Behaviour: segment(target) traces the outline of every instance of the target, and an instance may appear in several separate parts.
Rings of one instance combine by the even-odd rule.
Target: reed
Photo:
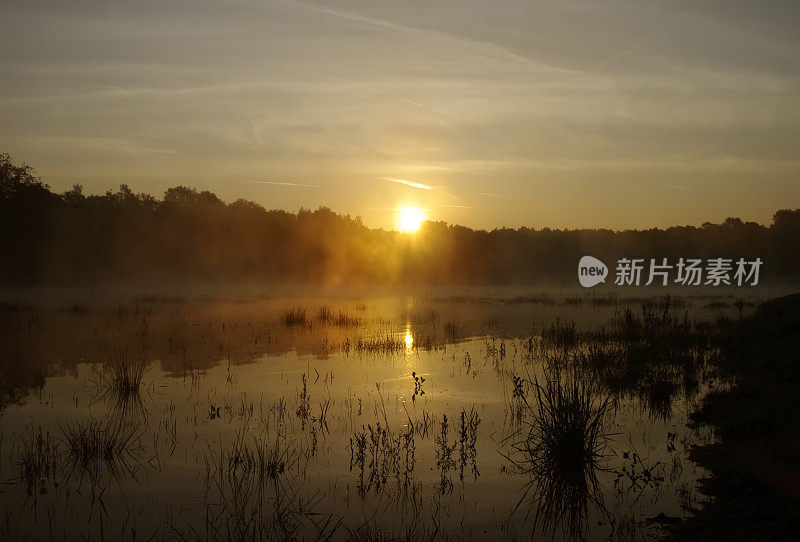
[[[602,506],[597,473],[606,454],[607,436],[604,429],[604,419],[613,403],[610,397],[600,398],[592,386],[580,380],[573,374],[554,373],[543,385],[534,379],[532,386],[535,391],[535,403],[522,396],[527,411],[523,427],[518,433],[512,445],[512,463],[517,471],[529,475],[530,479],[516,508],[528,502],[534,511],[534,529],[540,527],[545,532],[553,532],[560,527],[565,536],[574,539],[583,538],[589,502]]]

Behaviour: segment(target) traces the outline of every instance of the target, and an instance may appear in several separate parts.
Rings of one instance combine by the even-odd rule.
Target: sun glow
[[[418,230],[421,224],[426,218],[423,210],[416,207],[406,206],[398,208],[398,214],[397,225],[399,230],[405,232],[413,232]]]

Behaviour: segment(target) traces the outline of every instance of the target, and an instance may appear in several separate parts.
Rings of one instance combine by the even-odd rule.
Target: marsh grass
[[[550,325],[542,329],[541,339],[543,345],[552,347],[565,349],[573,347],[580,343],[582,339],[581,334],[578,332],[575,321],[564,321],[557,317]]]
[[[537,304],[551,306],[556,304],[556,298],[541,291],[539,294],[519,295],[508,298],[499,298],[494,300],[496,301],[511,305],[520,304]]]
[[[629,306],[617,308],[608,323],[598,329],[579,329],[574,321],[568,321],[557,318],[547,326],[543,327],[541,333],[542,347],[569,349],[584,345],[614,342],[622,342],[655,348],[664,345],[688,347],[707,344],[711,337],[711,330],[708,323],[690,318],[690,307],[682,300],[676,301],[668,294],[659,300],[642,300],[638,311]]]
[[[477,466],[477,453],[478,427],[481,421],[479,415],[472,407],[469,412],[462,410],[460,415],[459,438],[459,477],[460,481],[464,482],[464,471],[466,466],[470,464],[474,482],[478,480],[480,473]]]
[[[283,311],[279,316],[279,320],[282,325],[286,327],[306,327],[310,326],[310,321],[308,317],[308,310],[304,307],[293,307]]]
[[[75,421],[61,425],[61,430],[66,449],[65,461],[68,472],[79,479],[87,478],[95,484],[107,475],[119,480],[128,475],[133,476],[135,467],[141,461],[143,450],[140,439],[141,431],[137,426],[94,420],[89,420],[85,422]]]
[[[388,335],[380,337],[376,337],[364,339],[360,337],[354,344],[354,349],[360,353],[368,353],[391,354],[397,353],[405,351],[408,347],[404,339]],[[413,343],[410,348],[414,348]]]
[[[464,331],[464,327],[460,322],[456,320],[447,321],[444,326],[444,332],[446,340],[451,341],[455,341],[461,339],[463,335]]]
[[[450,494],[453,490],[453,483],[449,476],[449,472],[455,469],[457,465],[452,456],[458,444],[454,442],[450,445],[448,437],[449,420],[446,414],[443,414],[440,426],[440,432],[435,438],[436,466],[439,472],[439,483],[436,485],[438,493],[443,496]]]
[[[351,315],[342,310],[335,311],[328,306],[321,306],[318,310],[316,316],[316,321],[321,325],[326,325],[340,327],[356,327],[361,325],[362,321],[358,316]]]
[[[399,524],[386,524],[385,519],[388,514],[381,518],[383,522],[379,523],[374,516],[353,525],[345,525],[346,540],[350,542],[394,542],[424,540],[435,540],[438,529],[434,522],[429,524],[418,510],[413,510],[409,517],[405,517]]]
[[[637,398],[630,410],[638,417],[645,407],[661,418],[675,415],[668,410],[681,388],[695,387],[708,333],[669,302],[624,306],[602,328],[582,327],[566,318],[532,330],[527,321],[506,335],[504,320],[465,316],[465,334],[454,311],[419,310],[411,317],[383,318],[378,304],[368,317],[348,304],[349,314],[316,304],[280,312],[289,303],[270,307],[246,323],[229,316],[210,318],[185,311],[175,312],[176,329],[169,329],[169,354],[179,376],[192,377],[188,400],[200,405],[185,412],[177,394],[178,409],[154,426],[129,406],[158,399],[163,381],[149,378],[124,351],[109,351],[99,387],[112,403],[108,413],[115,423],[93,421],[50,430],[57,436],[32,432],[24,453],[15,452],[19,476],[34,492],[43,479],[69,482],[71,472],[103,482],[107,472],[144,474],[142,489],[150,476],[171,476],[176,461],[198,462],[198,487],[187,483],[186,497],[204,500],[207,539],[326,539],[335,532],[333,539],[421,539],[414,518],[400,510],[418,501],[424,509],[425,539],[432,533],[451,539],[478,534],[468,511],[458,532],[459,506],[476,493],[476,509],[502,501],[484,501],[478,468],[492,470],[491,463],[478,463],[477,450],[488,457],[496,452],[499,413],[486,403],[460,411],[438,412],[441,386],[462,382],[461,372],[478,380],[481,395],[494,393],[492,368],[504,379],[544,365],[546,371],[576,371],[577,377],[533,381],[518,376],[499,392],[513,424],[503,424],[502,432],[516,431],[512,449],[502,445],[523,481],[510,480],[503,498],[522,511],[503,533],[516,538],[530,527],[519,516],[535,513],[535,528],[566,532],[566,538],[577,538],[594,503],[603,506],[596,486],[604,465],[604,413],[612,404],[603,394]],[[281,375],[280,383],[266,382],[265,393],[275,425],[259,418],[258,403],[238,406],[236,385],[249,384],[246,366],[224,391],[213,368],[215,358],[227,359],[229,376],[242,359],[260,354],[281,333],[277,351],[301,352],[324,334],[326,355],[337,350],[363,353],[363,366],[404,370],[398,394],[387,384],[389,404],[372,409],[369,394],[349,390],[350,367],[361,368],[359,359],[335,359],[329,366],[337,369],[337,389],[326,373],[327,361],[304,356],[296,367],[302,379]],[[126,327],[111,323],[108,328],[139,357],[134,337],[153,336],[154,359],[168,341],[132,313],[125,313]],[[148,434],[146,456],[137,451],[137,435],[126,445],[125,428],[137,422],[157,429],[154,439],[172,446],[168,459],[152,461]],[[170,517],[156,538],[180,534],[188,539],[203,538],[203,524],[190,514],[192,524]],[[432,370],[445,369],[428,382],[402,365],[391,357],[431,363]],[[451,347],[442,338],[474,337],[479,321],[489,328],[485,340],[474,338]],[[340,517],[329,512],[329,504],[347,498],[348,510]],[[154,474],[146,467],[127,469],[131,456],[148,458]],[[407,424],[397,424],[392,399],[406,409]],[[324,487],[314,476],[338,470],[337,480]],[[203,452],[208,445],[208,484],[202,488]],[[360,513],[375,514],[377,521],[358,524]],[[423,383],[431,394],[415,405],[413,400],[423,395]],[[346,403],[337,399],[344,385],[348,386]],[[56,525],[71,519],[59,509]],[[219,429],[220,449],[209,447]],[[349,436],[350,474],[347,478],[346,449]],[[272,391],[279,389],[283,396],[269,404]],[[424,357],[433,344],[442,354]],[[246,434],[235,436],[239,424],[248,426]],[[341,379],[337,363],[346,364]],[[156,331],[163,317],[152,320]],[[364,329],[332,329],[353,325]],[[413,382],[412,403],[406,402]],[[526,482],[523,497],[516,491]],[[413,330],[413,342],[403,338]],[[530,302],[551,303],[543,297]]]
[[[12,449],[12,465],[16,468],[18,475],[18,480],[26,486],[29,496],[33,493],[38,484],[40,493],[47,492],[47,480],[55,477],[60,459],[60,453],[57,439],[48,431],[43,431],[39,425],[37,428],[28,428],[27,432],[20,435],[16,444]]]
[[[383,490],[391,478],[396,479],[396,488],[400,496],[407,496],[412,484],[416,461],[415,432],[413,426],[408,426],[404,431],[396,432],[378,422],[374,427],[370,424],[350,437],[348,449],[350,453],[350,471],[358,473],[357,491],[363,496],[372,489],[377,494]]]
[[[708,325],[690,318],[690,308],[682,302],[676,302],[668,293],[660,301],[648,300],[642,301],[640,305],[641,309],[638,313],[628,307],[616,310],[611,320],[608,339],[642,343],[649,345],[668,343],[672,345],[687,345],[707,342],[709,335]]]
[[[26,486],[29,496],[38,485],[39,493],[46,493],[50,481],[54,481],[58,474],[81,481],[86,477],[93,484],[98,484],[108,475],[118,480],[133,473],[133,468],[140,462],[143,448],[140,442],[141,432],[134,426],[91,420],[85,423],[75,422],[60,425],[60,435],[55,435],[38,427],[22,434],[12,451],[12,464],[16,467],[18,474],[17,480]]]
[[[122,348],[112,349],[108,348],[107,353],[107,359],[100,369],[96,369],[96,374],[104,394],[112,394],[119,400],[124,402],[139,397],[142,381],[148,365],[144,357],[135,359],[128,355],[127,350]]]
[[[263,436],[248,435],[243,430],[233,442],[227,452],[222,452],[221,457],[226,461],[224,468],[227,475],[232,476],[242,475],[255,477],[260,484],[268,480],[276,480],[298,464],[300,457],[298,450],[294,447],[294,441],[290,440],[282,432],[276,432],[271,439]]]
[[[688,399],[698,392],[700,379],[718,349],[714,345],[714,329],[707,323],[690,318],[688,305],[682,301],[677,302],[668,295],[658,300],[645,300],[640,303],[640,311],[630,307],[619,307],[606,324],[596,329],[578,329],[574,322],[557,319],[543,328],[539,345],[530,340],[526,347],[526,359],[533,360],[535,356],[542,356],[550,370],[557,371],[567,370],[576,372],[583,380],[595,382],[616,398],[638,398],[651,417],[665,420],[672,415],[672,405],[679,391]]]
[[[638,397],[654,418],[667,419],[672,415],[672,404],[679,391],[688,399],[698,392],[700,381],[718,352],[705,328],[681,321],[666,322],[660,317],[654,320],[651,315],[642,318],[625,311],[618,315],[617,328],[605,329],[606,339],[598,340],[573,350],[564,360],[563,364],[580,373],[584,379],[594,381],[616,396],[625,398]]]
[[[681,390],[680,384],[675,382],[676,379],[670,375],[663,375],[653,374],[651,377],[646,379],[641,386],[639,396],[648,409],[651,416],[658,419],[667,420],[672,416],[674,399]]]
[[[597,474],[606,455],[607,437],[604,427],[604,418],[614,403],[610,397],[600,398],[594,388],[570,373],[554,373],[542,385],[535,379],[531,384],[535,394],[535,402],[522,395],[526,412],[523,427],[512,436],[511,455],[507,456],[515,470],[531,477],[516,508],[520,510],[527,501],[534,513],[533,520],[534,530],[539,527],[545,532],[553,532],[560,528],[565,536],[574,539],[584,539],[587,516],[590,502],[602,509],[602,500]]]
[[[304,494],[302,476],[297,475],[303,468],[303,460],[308,457],[297,445],[297,441],[288,439],[284,431],[253,433],[243,426],[229,444],[220,443],[216,449],[210,447],[206,453],[206,525],[213,539],[228,540],[246,540],[295,539],[305,521],[317,516],[311,509],[319,502],[320,496]],[[339,522],[323,522],[315,527],[322,539],[338,528]]]

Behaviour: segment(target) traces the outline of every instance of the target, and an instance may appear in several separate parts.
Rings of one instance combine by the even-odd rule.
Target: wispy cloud
[[[510,196],[502,194],[480,192],[479,195],[487,196],[492,197],[499,197],[506,198],[510,197]]]
[[[689,189],[685,187],[673,184],[665,184],[665,186],[666,186],[673,189],[681,191],[688,191]]]
[[[435,36],[452,43],[475,46],[484,50],[490,51],[525,65],[538,71],[569,73],[576,73],[574,70],[541,62],[523,54],[516,52],[501,44],[490,40],[486,41],[469,37],[470,36],[417,26],[399,23],[384,19],[368,16],[358,12],[313,5],[293,0],[288,0],[284,3],[312,10],[335,17],[396,31],[410,33],[422,36]],[[561,45],[560,41],[536,37],[537,42],[557,46]]]
[[[434,187],[427,185],[408,180],[403,179],[393,178],[384,177],[384,179],[390,182],[396,183],[404,185],[411,187],[416,188],[427,190],[432,190]]]
[[[307,188],[321,188],[321,186],[317,185],[304,184],[288,182],[261,181],[251,181],[251,183],[256,184],[264,184],[271,185],[292,187]]]
[[[444,116],[459,120],[465,121],[473,124],[482,126],[482,124],[476,120],[460,115],[441,110],[406,98],[401,98],[402,101],[408,103],[417,107],[425,109]]]

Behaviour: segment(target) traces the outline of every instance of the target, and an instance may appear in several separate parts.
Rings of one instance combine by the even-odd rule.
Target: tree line
[[[500,228],[488,232],[442,222],[425,222],[415,235],[366,227],[359,217],[338,214],[326,207],[293,213],[282,210],[268,210],[256,203],[242,199],[227,204],[211,192],[180,186],[168,189],[161,199],[131,190],[126,184],[102,195],[85,195],[80,185],[58,194],[39,178],[30,166],[15,164],[9,154],[0,154],[0,280],[1,284],[64,285],[157,280],[252,281],[305,284],[555,284],[574,285],[578,259],[587,253],[609,262],[622,258],[762,258],[762,283],[797,284],[800,274],[800,209],[777,210],[769,226],[728,217],[723,223],[641,230]]]

